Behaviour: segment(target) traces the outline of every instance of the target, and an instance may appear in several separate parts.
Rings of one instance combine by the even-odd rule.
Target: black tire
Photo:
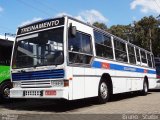
[[[10,81],[5,81],[7,82],[3,82],[0,86],[0,101],[4,101],[9,99],[9,91],[12,87],[12,85]]]
[[[102,80],[101,80],[99,84],[98,93],[98,102],[99,104],[103,104],[107,102],[109,100],[110,96],[109,85],[106,81]]]
[[[146,95],[148,94],[148,84],[146,80],[145,80],[143,84],[143,90],[141,91],[141,95],[145,96]]]

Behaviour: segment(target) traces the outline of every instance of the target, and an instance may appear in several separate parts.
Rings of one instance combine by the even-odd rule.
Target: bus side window
[[[103,38],[102,34],[96,31],[94,31],[95,47],[96,51],[96,55],[100,57],[104,57],[104,48],[103,43],[104,45]]]
[[[128,48],[129,60],[131,64],[136,64],[136,60],[135,56],[134,47],[128,44]]]
[[[78,52],[80,52],[81,46],[80,47],[81,43],[81,37],[79,32],[78,31],[75,37],[69,37],[68,46],[68,50]]]
[[[136,53],[137,65],[140,65],[141,63],[139,50],[140,49],[136,48]]]
[[[11,54],[12,50],[12,46],[0,46],[0,65],[5,65],[9,66],[10,64]],[[4,53],[4,51],[5,51],[5,52]]]
[[[147,59],[149,68],[150,67],[152,67],[152,63],[151,54],[147,53]]]
[[[90,61],[92,57],[92,52],[93,54],[92,50],[91,39],[90,35],[86,34],[84,34],[80,32],[77,31],[77,33],[75,37],[70,37],[68,41],[69,58],[69,63],[73,64],[75,63],[86,64],[90,64]]]
[[[106,58],[113,59],[113,53],[112,46],[111,37],[109,35],[105,35],[99,32],[95,31],[94,30],[94,34],[95,44],[96,54],[97,56]]]
[[[142,50],[140,50],[142,63],[142,66],[147,66],[147,63],[146,52]]]
[[[154,57],[155,56],[151,55],[152,63],[152,67],[155,68],[155,64]]]
[[[115,54],[116,60],[124,62],[128,62],[127,53],[126,48],[126,44],[116,39],[114,41],[115,50]]]

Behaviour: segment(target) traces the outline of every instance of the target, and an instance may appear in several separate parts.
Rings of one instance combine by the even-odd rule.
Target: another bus
[[[97,100],[101,103],[106,103],[113,93],[114,94],[123,93],[133,91],[140,91],[143,95],[147,95],[148,89],[156,87],[156,72],[152,53],[145,50],[109,33],[105,31],[75,19],[67,16],[40,21],[24,26],[18,28],[12,58],[11,72],[12,76],[13,87],[10,91],[10,98],[37,98],[60,99],[73,100],[93,97],[97,97]]]
[[[155,64],[157,77],[158,81],[157,79],[157,84],[156,89],[160,89],[160,57],[155,57]]]
[[[0,101],[5,100],[9,98],[9,91],[12,86],[10,79],[10,63],[12,51],[13,43],[13,38],[5,39],[5,37],[0,35]]]

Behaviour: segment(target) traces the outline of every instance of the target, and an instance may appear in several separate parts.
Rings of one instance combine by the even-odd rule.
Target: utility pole
[[[132,31],[130,30],[124,30],[123,33],[125,33],[127,37],[127,41],[130,42],[130,36]]]
[[[134,30],[134,24],[131,24],[131,25],[128,29],[123,31],[123,34],[124,32],[127,36],[127,40],[129,43],[130,41],[131,43],[130,38]],[[132,40],[132,42],[133,42],[133,41]]]
[[[17,35],[15,34],[9,33],[5,33],[5,39],[7,39],[7,36],[15,37]]]

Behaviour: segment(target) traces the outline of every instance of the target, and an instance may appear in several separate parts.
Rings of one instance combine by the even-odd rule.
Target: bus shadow
[[[148,90],[151,92],[160,92],[160,89],[151,89],[153,90]]]
[[[33,99],[23,100],[13,100],[8,103],[6,103],[0,104],[3,108],[6,108],[11,110],[22,111],[32,111],[36,113],[41,112],[53,112],[57,113],[70,112],[74,112],[78,111],[78,109],[92,106],[97,105],[99,105],[96,100],[96,98],[91,98],[87,99],[77,100],[72,101],[68,101],[60,100],[56,101],[52,100],[37,100]],[[135,93],[125,93],[121,94],[113,95],[113,96],[107,104],[109,104],[111,102],[117,102],[122,100],[129,99],[140,96],[139,94]],[[151,94],[150,92],[149,94]]]
[[[110,101],[110,102],[114,102],[123,100],[127,99],[125,100],[130,99],[140,96],[144,96],[140,94],[142,93],[138,92],[129,92],[127,93],[122,93],[113,95]],[[149,91],[148,94],[151,94]]]
[[[77,111],[75,110],[80,108],[87,107],[97,104],[96,103],[93,99],[76,100],[72,101],[59,100],[61,101],[47,100],[33,100],[33,99],[31,100],[27,99],[29,100],[24,100],[20,101],[14,100],[8,103],[4,103],[0,105],[0,106],[4,106],[3,107],[11,110],[22,111],[20,110],[27,111],[40,112],[51,112],[60,113],[72,111]]]

